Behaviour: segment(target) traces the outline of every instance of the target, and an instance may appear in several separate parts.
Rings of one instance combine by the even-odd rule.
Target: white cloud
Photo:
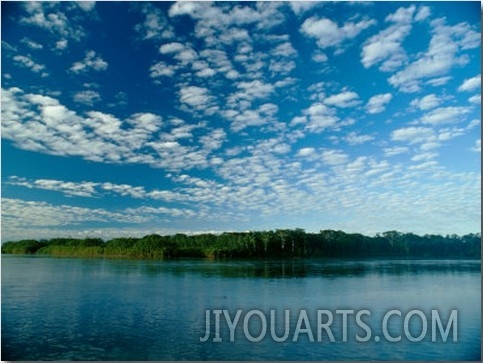
[[[41,73],[41,76],[44,77],[48,76],[48,72],[42,72],[45,70],[45,66],[41,64],[39,64],[35,62],[30,58],[26,56],[21,55],[17,55],[13,57],[13,59],[16,63],[23,67],[28,68],[33,72],[36,73]]]
[[[344,153],[340,150],[323,150],[321,154],[322,161],[326,164],[332,166],[344,164],[348,161],[348,155]]]
[[[343,138],[347,141],[348,145],[357,145],[362,144],[366,142],[371,141],[375,139],[374,136],[368,135],[361,135],[356,132],[352,132]]]
[[[440,105],[441,101],[439,97],[434,94],[429,94],[419,99],[415,99],[411,101],[410,105],[414,107],[416,107],[423,111],[425,111],[436,107]]]
[[[296,67],[296,63],[294,61],[285,59],[279,60],[272,59],[270,62],[268,69],[271,72],[275,74],[286,75],[293,71]]]
[[[468,101],[473,104],[481,104],[481,95],[479,94],[477,95],[475,95],[469,98]]]
[[[481,73],[476,76],[468,79],[465,79],[463,83],[459,86],[458,91],[465,91],[470,92],[480,88],[481,84]]]
[[[135,213],[112,212],[99,208],[94,209],[79,207],[68,205],[55,205],[45,202],[27,201],[18,199],[2,198],[2,218],[8,234],[10,228],[21,228],[28,229],[42,227],[75,226],[85,222],[99,222],[109,224],[113,222],[136,223],[145,223],[148,219]]]
[[[384,154],[386,157],[390,157],[401,154],[409,152],[409,148],[405,147],[396,146],[394,147],[384,148],[383,150]],[[398,136],[401,137],[401,135]]]
[[[188,169],[209,164],[207,158],[210,150],[205,149],[199,138],[211,132],[210,128],[203,129],[191,144],[184,146],[176,142],[160,142],[157,138],[163,125],[159,116],[148,113],[136,113],[125,119],[120,119],[112,115],[97,111],[89,111],[85,115],[80,115],[62,105],[55,98],[36,94],[26,94],[17,87],[7,90],[2,89],[2,137],[13,141],[16,146],[21,149],[62,156],[80,156],[86,160],[109,163],[140,163],[171,170]],[[203,93],[193,92],[193,98],[188,97],[189,91],[185,100],[198,108],[199,97],[203,98]],[[169,130],[175,140],[181,131],[178,127]]]
[[[160,61],[150,67],[150,77],[155,78],[164,76],[167,77],[171,77],[175,74],[177,67],[168,64],[164,62]]]
[[[324,103],[328,105],[343,108],[353,107],[359,104],[360,102],[358,94],[352,91],[345,91],[338,94],[330,96],[324,99]]]
[[[212,97],[208,89],[206,88],[195,86],[186,86],[180,88],[179,94],[180,102],[196,109],[205,110],[212,101]]]
[[[144,22],[136,25],[135,29],[140,35],[144,39],[150,40],[151,39],[157,40],[162,39],[169,39],[174,37],[174,31],[171,25],[169,25],[165,15],[161,10],[149,2],[145,2],[141,4],[143,5],[138,5],[142,14],[146,16]]]
[[[369,114],[374,114],[383,112],[385,109],[385,105],[391,101],[393,96],[389,93],[384,93],[386,94],[382,94],[376,95],[371,97],[366,105],[366,109]]]
[[[98,184],[90,182],[80,182],[82,183],[67,182],[49,179],[40,179],[33,181],[27,180],[27,179],[14,176],[10,176],[7,184],[18,186],[23,186],[29,188],[36,188],[45,190],[58,191],[70,196],[92,197],[95,193],[94,187]]]
[[[330,127],[334,127],[340,119],[336,115],[334,110],[321,103],[314,103],[308,108],[303,111],[307,118],[303,119],[296,119],[297,123],[301,123],[301,121],[306,120],[305,129],[311,132],[319,133]],[[294,121],[292,119],[292,124]]]
[[[290,42],[285,42],[281,44],[280,44],[275,47],[271,53],[272,57],[289,57],[297,55],[297,53]]]
[[[432,37],[429,44],[428,50],[420,55],[416,60],[409,64],[402,70],[392,75],[389,79],[389,83],[398,88],[403,92],[411,93],[421,90],[421,81],[425,79],[444,77],[448,71],[453,67],[457,65],[464,65],[468,62],[468,58],[464,55],[459,55],[460,51],[473,47],[473,43],[468,44],[465,40],[466,36],[466,32],[472,33],[476,32],[466,23],[461,23],[454,26],[449,26],[445,25],[444,19],[436,19],[431,22],[432,30]]]
[[[224,74],[225,78],[232,80],[238,78],[239,76],[238,72],[234,68],[227,54],[224,50],[216,49],[205,49],[200,52],[200,56],[204,61],[204,63],[201,63],[201,66],[194,69],[199,70],[206,67],[206,63],[207,65],[218,73]]]
[[[128,211],[126,212],[148,214],[146,215],[155,214],[153,215],[160,214],[167,215],[171,217],[192,217],[196,216],[196,212],[188,209],[169,208],[165,207],[141,207],[139,208],[134,208],[125,210]]]
[[[380,70],[387,72],[393,71],[404,64],[407,58],[406,53],[401,44],[409,34],[412,28],[412,17],[416,7],[412,5],[406,8],[400,8],[393,14],[388,15],[385,22],[391,22],[395,23],[367,40],[364,44],[361,54],[361,61],[364,67],[368,68],[374,65],[381,63]]]
[[[422,21],[426,19],[431,15],[431,11],[429,7],[425,6],[420,6],[417,13],[414,18],[417,22]]]
[[[298,16],[299,16],[312,9],[316,7],[321,5],[321,3],[314,1],[290,1],[289,4],[293,12]]]
[[[205,150],[209,150],[210,152],[214,150],[220,149],[223,144],[226,140],[227,136],[226,132],[223,129],[219,128],[214,130],[209,134],[200,138],[200,142]]]
[[[425,161],[433,159],[438,156],[438,154],[434,152],[424,152],[426,153],[422,153],[414,155],[411,159],[411,160],[416,162]]]
[[[85,72],[89,70],[102,71],[107,69],[108,63],[100,57],[96,55],[96,52],[91,50],[86,52],[85,57],[82,61],[76,62],[71,66],[70,70],[75,73],[80,73]]]
[[[306,35],[317,39],[317,44],[322,48],[324,48],[341,45],[345,40],[354,38],[363,30],[375,24],[375,20],[362,20],[356,23],[351,22],[347,22],[343,25],[339,27],[337,23],[327,18],[319,18],[314,16],[305,20],[301,27],[301,32]]]
[[[309,157],[315,154],[316,150],[312,147],[301,148],[297,153],[297,156],[302,157]]]
[[[479,140],[476,140],[475,144],[471,149],[472,151],[481,153],[481,139],[477,139]]]
[[[192,63],[198,59],[198,55],[193,49],[189,47],[185,47],[183,50],[175,53],[174,58],[178,60],[182,65],[186,65],[190,63]]]
[[[97,91],[90,90],[86,90],[84,91],[80,91],[74,94],[73,99],[75,102],[80,103],[91,106],[95,103],[100,101],[101,100],[101,96],[100,95]]]
[[[326,54],[321,52],[315,52],[312,58],[315,62],[319,63],[323,63],[327,62],[328,58]]]
[[[26,38],[22,38],[21,41],[23,44],[27,45],[30,49],[37,50],[43,49],[43,45],[31,40],[32,39]]]
[[[195,35],[199,38],[203,39],[205,43],[211,46],[223,41],[227,41],[230,43],[237,39],[243,39],[244,37],[239,38],[232,32],[233,28],[244,26],[251,24],[255,24],[257,29],[263,30],[269,29],[281,23],[285,18],[283,12],[279,11],[283,4],[269,2],[267,3],[257,3],[254,7],[248,6],[244,6],[240,4],[221,7],[209,2],[196,2],[192,3],[184,2],[180,2],[172,5],[169,11],[169,16],[174,17],[183,15],[187,15],[196,20],[195,31]],[[228,37],[224,36],[229,33]]]
[[[238,132],[248,127],[255,126],[260,126],[275,121],[274,115],[278,112],[278,105],[267,103],[262,105],[256,109],[249,109],[239,112],[233,110],[225,111],[224,114],[228,119],[232,121],[231,127],[233,131]]]
[[[237,88],[241,89],[243,91],[237,94],[241,98],[251,99],[262,98],[260,99],[266,98],[274,92],[274,88],[272,84],[265,83],[259,80],[255,80],[248,82],[243,81],[236,84]]]
[[[180,25],[188,18],[167,19],[160,7],[146,3],[131,6],[140,21],[135,30],[150,45],[156,58],[148,62],[146,72],[165,94],[173,86],[175,98],[162,107],[163,117],[149,113],[126,114],[127,106],[119,110],[111,106],[109,94],[102,95],[107,104],[100,104],[100,89],[80,84],[79,92],[54,95],[38,84],[32,94],[14,88],[2,91],[2,136],[19,148],[56,155],[73,156],[96,162],[142,164],[173,173],[166,176],[174,189],[165,190],[105,181],[64,181],[51,179],[47,173],[37,180],[12,180],[16,185],[58,192],[71,197],[136,198],[131,202],[141,204],[145,199],[150,207],[105,212],[120,214],[112,217],[98,213],[96,218],[119,222],[133,215],[157,225],[176,217],[190,219],[190,228],[228,221],[234,226],[273,221],[304,221],[307,216],[324,215],[332,228],[379,228],[401,226],[412,227],[403,216],[417,213],[417,224],[429,215],[437,221],[445,203],[459,223],[477,208],[467,207],[468,195],[477,195],[479,187],[461,188],[451,173],[444,174],[446,165],[434,163],[439,146],[460,135],[465,135],[463,153],[478,148],[473,136],[478,124],[472,121],[476,107],[464,102],[480,103],[482,98],[469,92],[461,101],[450,95],[463,81],[447,71],[408,79],[407,87],[411,89],[447,84],[446,90],[421,92],[417,97],[388,92],[372,76],[365,87],[352,87],[350,77],[343,82],[336,77],[344,45],[361,36],[366,28],[369,40],[359,42],[362,65],[399,74],[432,51],[436,61],[440,55],[431,42],[426,52],[415,44],[403,50],[414,22],[427,20],[431,15],[428,7],[410,4],[387,17],[381,31],[358,15],[338,21],[312,17],[318,3],[299,4],[297,21],[286,3],[183,3],[168,4],[171,16],[188,15],[189,28],[182,28],[178,38],[169,23]],[[295,40],[291,30],[269,28],[285,18],[306,24],[300,35],[314,38],[320,48],[308,55]],[[463,35],[464,24],[449,36],[458,46],[454,56],[457,65],[474,59],[465,57],[464,50],[474,46],[476,37]],[[377,117],[367,116],[384,111],[389,103],[399,109],[382,124],[376,124]],[[77,73],[96,69],[96,54],[89,59],[77,63]],[[359,112],[366,112],[364,130],[354,127]],[[159,105],[148,103],[136,104],[134,95],[130,95],[136,111],[143,105],[153,110]],[[435,38],[439,24],[432,22],[433,33],[420,38]],[[88,219],[72,224],[88,231]],[[478,173],[467,173],[468,183],[473,185]],[[73,40],[67,36],[58,36],[66,45]],[[174,232],[182,230],[182,224],[170,225]],[[429,27],[430,22],[417,25],[420,31]],[[16,78],[4,79],[8,88]],[[25,42],[16,46],[23,50],[30,45]],[[41,53],[30,47],[29,52],[36,56]],[[430,220],[424,227],[414,225],[425,233]],[[90,106],[91,112],[85,112],[82,104]],[[467,211],[455,213],[462,204]],[[433,188],[443,182],[446,188]],[[382,223],[379,215],[389,216]],[[64,230],[74,230],[69,223]],[[411,49],[418,53],[406,54]]]
[[[193,2],[177,2],[172,5],[169,10],[169,16],[172,17],[184,15],[188,15],[195,16],[201,11],[201,6],[203,6],[199,3]]]
[[[211,77],[215,75],[216,73],[217,72],[210,68],[205,68],[203,69],[202,69],[197,72],[196,71],[196,76],[199,77],[203,78],[206,77]]]
[[[466,119],[465,115],[469,113],[471,109],[468,107],[458,106],[454,107],[450,106],[448,107],[441,107],[433,110],[424,115],[421,119],[421,122],[426,124],[437,125],[456,123],[461,122]]]
[[[233,28],[229,28],[224,32],[220,34],[218,40],[224,44],[230,45],[244,41],[250,41],[250,36],[249,32],[245,29],[237,27],[231,27]]]
[[[27,2],[23,6],[28,15],[20,18],[20,23],[32,25],[42,28],[56,35],[61,38],[70,39],[77,41],[79,41],[85,37],[85,32],[83,28],[73,23],[73,18],[67,17],[65,4],[49,2]]]
[[[57,40],[55,48],[61,51],[67,48],[68,44],[68,40],[64,39],[62,39],[58,41]]]
[[[413,15],[416,9],[414,5],[412,5],[406,8],[398,8],[396,12],[387,16],[385,20],[386,22],[389,21],[397,23],[410,23],[412,20]]]
[[[104,197],[107,195],[116,195],[125,197],[129,197],[137,199],[148,199],[168,201],[185,201],[189,199],[189,195],[170,190],[161,190],[155,189],[148,192],[143,186],[134,186],[126,184],[117,184],[109,182],[91,182],[89,181],[75,182],[46,179],[28,180],[28,179],[15,176],[10,176],[7,184],[23,187],[54,191],[62,193],[67,196],[86,197]]]
[[[395,141],[402,141],[407,142],[411,144],[420,143],[427,141],[427,140],[435,137],[434,130],[428,127],[416,127],[413,126],[394,130],[391,134],[391,139]]]
[[[163,54],[177,53],[185,49],[185,45],[182,44],[177,42],[170,42],[172,43],[167,43],[160,46],[159,51],[162,55]]]
[[[88,0],[90,1],[77,1],[76,4],[83,10],[87,12],[95,9],[96,2],[94,1]]]
[[[435,87],[441,86],[447,84],[452,78],[452,76],[441,76],[443,77],[438,77],[430,79],[423,83],[431,85]]]

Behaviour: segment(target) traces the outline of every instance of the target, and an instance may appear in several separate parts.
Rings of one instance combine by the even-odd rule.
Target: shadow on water
[[[101,264],[108,270],[123,274],[141,274],[147,276],[155,276],[161,274],[168,274],[176,276],[189,275],[201,275],[206,278],[219,277],[244,279],[249,278],[274,279],[281,278],[300,278],[311,277],[340,278],[363,277],[369,275],[382,276],[432,274],[461,274],[469,272],[481,272],[481,263],[477,260],[380,260],[331,260],[309,259],[279,260],[234,260],[226,261],[204,259],[167,261],[137,260],[87,259],[82,261],[83,264]]]

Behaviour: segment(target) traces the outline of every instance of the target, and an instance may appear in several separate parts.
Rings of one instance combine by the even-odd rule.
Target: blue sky
[[[369,234],[392,230],[419,234],[480,232],[481,178],[480,97],[480,2],[292,2],[77,2],[2,2],[2,240],[64,236],[105,238],[159,234],[299,228],[312,232],[327,228]]]

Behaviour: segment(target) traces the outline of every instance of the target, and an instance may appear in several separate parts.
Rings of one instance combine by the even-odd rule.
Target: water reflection
[[[28,258],[8,256],[2,258],[2,358],[9,360],[194,360],[394,360],[398,359],[415,360],[437,359],[458,360],[471,360],[480,355],[480,262],[467,260],[332,260],[310,259],[282,260],[236,260],[224,261],[202,260],[151,261],[119,259],[54,258],[50,257]],[[436,343],[425,341],[418,344],[403,342],[396,344],[386,342],[350,343],[311,343],[302,339],[297,345],[289,341],[279,344],[267,339],[255,345],[243,338],[231,343],[225,338],[229,333],[225,325],[223,343],[200,343],[199,338],[205,333],[205,310],[228,309],[232,317],[238,308],[245,312],[258,308],[268,316],[271,309],[281,312],[291,310],[291,319],[297,319],[300,309],[306,309],[311,317],[320,309],[370,309],[373,333],[381,336],[380,321],[384,313],[392,309],[398,309],[404,312],[414,308],[427,312],[438,308],[442,313],[458,308],[458,343]],[[340,337],[341,326],[336,324],[333,328],[334,335]],[[349,329],[352,333],[357,327],[350,325]]]
[[[259,278],[266,279],[289,278],[324,277],[328,278],[359,277],[374,275],[402,276],[424,274],[458,274],[481,271],[480,261],[474,260],[369,260],[365,261],[355,260],[330,260],[308,259],[280,260],[252,260],[217,261],[205,259],[191,260],[156,261],[123,260],[103,259],[102,262],[82,259],[82,264],[101,264],[111,270],[121,274],[142,274],[148,276],[155,276],[161,274],[169,274],[177,276],[188,274],[197,274],[208,278],[213,277],[238,278]]]

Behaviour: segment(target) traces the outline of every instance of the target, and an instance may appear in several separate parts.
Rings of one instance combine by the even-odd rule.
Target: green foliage
[[[135,245],[138,240],[137,238],[117,238],[109,241],[105,244],[104,250],[104,254],[107,256],[116,257],[131,256],[133,246]]]
[[[1,246],[1,250],[2,254],[33,254],[37,252],[41,248],[46,244],[33,240],[22,240],[17,242],[7,242]]]
[[[98,257],[103,256],[103,246],[89,246],[61,245],[48,245],[38,250],[38,254],[59,256],[86,257]]]
[[[480,258],[481,250],[481,234],[468,234],[463,236],[451,235],[444,236],[436,235],[419,236],[411,233],[403,233],[396,231],[389,231],[370,237],[359,234],[348,234],[342,231],[323,230],[318,233],[307,233],[302,229],[279,229],[275,231],[241,232],[227,232],[219,235],[205,234],[191,236],[180,234],[171,236],[149,235],[142,238],[117,238],[104,242],[100,239],[92,238],[81,239],[57,238],[46,241],[25,240],[17,242],[6,242],[2,247],[2,253],[33,253],[63,256],[102,257],[121,257],[162,259],[180,257],[243,258],[301,258],[306,257],[329,258],[365,258],[378,257],[401,258]]]
[[[168,235],[164,237],[154,234],[143,237],[140,239],[132,246],[131,251],[131,256],[135,257],[150,258],[154,258],[158,259],[176,257],[178,248]]]

